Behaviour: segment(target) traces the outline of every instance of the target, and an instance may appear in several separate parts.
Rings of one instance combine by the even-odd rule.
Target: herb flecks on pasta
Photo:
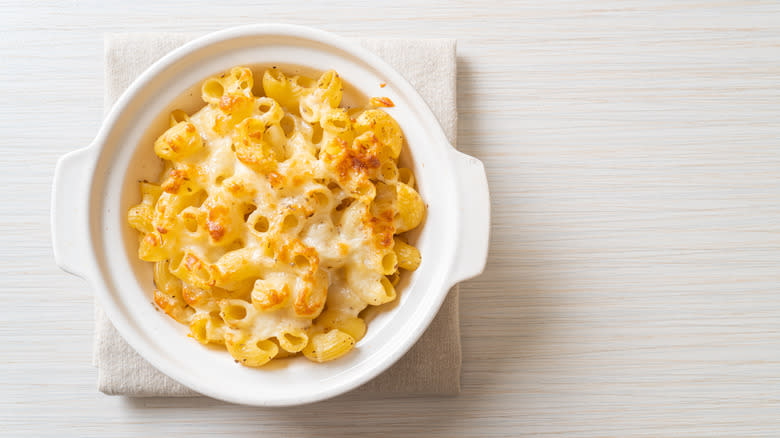
[[[155,304],[167,314],[190,329],[190,336],[202,344],[222,344],[239,364],[256,367],[277,358],[300,354],[316,362],[333,360],[349,352],[367,331],[365,321],[358,316],[363,309],[395,300],[400,269],[414,270],[420,265],[420,252],[397,235],[419,226],[426,211],[410,169],[397,167],[404,139],[400,127],[389,114],[379,109],[347,110],[339,106],[342,99],[342,80],[334,70],[323,73],[317,81],[303,76],[287,76],[277,69],[265,70],[261,81],[265,96],[253,96],[254,78],[250,69],[237,66],[224,74],[207,79],[202,85],[203,108],[191,116],[177,109],[170,115],[170,127],[153,143],[154,151],[166,164],[159,183],[141,182],[141,203],[128,210],[128,223],[140,233],[138,258],[154,263]]]

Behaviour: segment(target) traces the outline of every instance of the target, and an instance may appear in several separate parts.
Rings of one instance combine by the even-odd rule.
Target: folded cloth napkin
[[[451,395],[460,392],[461,353],[458,312],[458,289],[456,285],[450,292],[436,318],[414,347],[389,370],[355,391],[366,392]],[[403,75],[423,97],[439,120],[449,140],[455,143],[457,118],[456,103],[456,45],[454,40],[390,40],[366,39],[359,41],[361,45],[381,57]],[[142,358],[127,344],[112,325],[100,307],[95,305],[96,332],[93,363],[98,367],[98,389],[106,394],[139,397],[164,396],[195,396],[200,395],[161,373]],[[150,65],[165,54],[192,39],[192,34],[120,34],[107,36],[105,42],[105,105],[106,111],[136,77]]]

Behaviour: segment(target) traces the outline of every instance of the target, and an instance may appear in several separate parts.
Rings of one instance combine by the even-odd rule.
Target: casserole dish
[[[391,365],[410,348],[433,319],[452,284],[480,273],[485,264],[489,231],[489,200],[484,169],[479,161],[458,152],[448,144],[433,114],[409,84],[379,59],[350,42],[321,31],[287,25],[262,25],[230,29],[197,39],[161,59],[136,80],[113,107],[93,144],[64,156],[58,164],[54,180],[52,218],[55,257],[61,268],[88,279],[109,318],[129,344],[160,371],[198,392],[227,401],[256,405],[291,405],[315,401],[343,393],[369,380]],[[415,242],[423,256],[422,266],[399,285],[399,302],[372,319],[366,336],[351,354],[331,363],[314,364],[301,360],[289,360],[257,370],[240,368],[224,351],[206,348],[185,337],[186,329],[156,311],[150,303],[152,268],[136,258],[137,237],[124,220],[129,207],[138,202],[137,181],[156,178],[160,165],[150,145],[166,125],[168,112],[178,107],[190,113],[201,104],[197,90],[205,78],[236,65],[249,65],[257,72],[272,65],[285,69],[337,70],[355,93],[372,94],[380,82],[388,85],[381,91],[397,105],[390,110],[403,129],[408,145],[404,159],[417,176],[419,190],[428,207],[428,215]]]

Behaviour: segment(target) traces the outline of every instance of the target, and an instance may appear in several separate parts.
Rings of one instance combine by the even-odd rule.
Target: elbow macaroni
[[[410,169],[397,167],[404,137],[398,124],[390,115],[380,109],[348,110],[341,108],[342,82],[336,71],[327,71],[316,81],[303,76],[287,76],[277,69],[266,70],[262,77],[263,96],[253,95],[254,79],[251,70],[237,66],[224,74],[207,79],[202,85],[203,108],[191,116],[177,109],[170,116],[170,127],[153,143],[154,151],[166,164],[159,183],[141,182],[141,203],[129,209],[127,222],[139,232],[139,259],[154,263],[154,303],[171,317],[190,328],[190,336],[202,344],[222,344],[239,364],[256,367],[278,358],[300,354],[315,362],[331,361],[348,353],[365,334],[367,326],[359,313],[369,305],[380,305],[395,299],[400,269],[416,270],[421,260],[419,251],[396,235],[420,226],[426,210]]]

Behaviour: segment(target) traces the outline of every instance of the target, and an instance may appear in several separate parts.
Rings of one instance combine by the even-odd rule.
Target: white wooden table
[[[521,436],[780,436],[780,3],[764,2],[614,1],[435,2],[421,7],[414,1],[376,2],[367,8],[351,0],[305,7],[281,0],[250,7],[223,0],[219,6],[136,0],[123,5],[100,1],[0,2],[0,239],[0,435],[5,436],[274,436]],[[462,285],[463,393],[457,398],[347,396],[303,408],[267,410],[235,406],[207,399],[128,399],[107,397],[95,391],[96,370],[91,366],[93,296],[84,282],[58,271],[51,255],[49,224],[50,183],[56,158],[90,142],[102,119],[103,34],[107,32],[150,31],[204,32],[263,20],[312,25],[348,36],[459,38],[459,148],[485,161],[493,195],[493,235],[486,274]]]

